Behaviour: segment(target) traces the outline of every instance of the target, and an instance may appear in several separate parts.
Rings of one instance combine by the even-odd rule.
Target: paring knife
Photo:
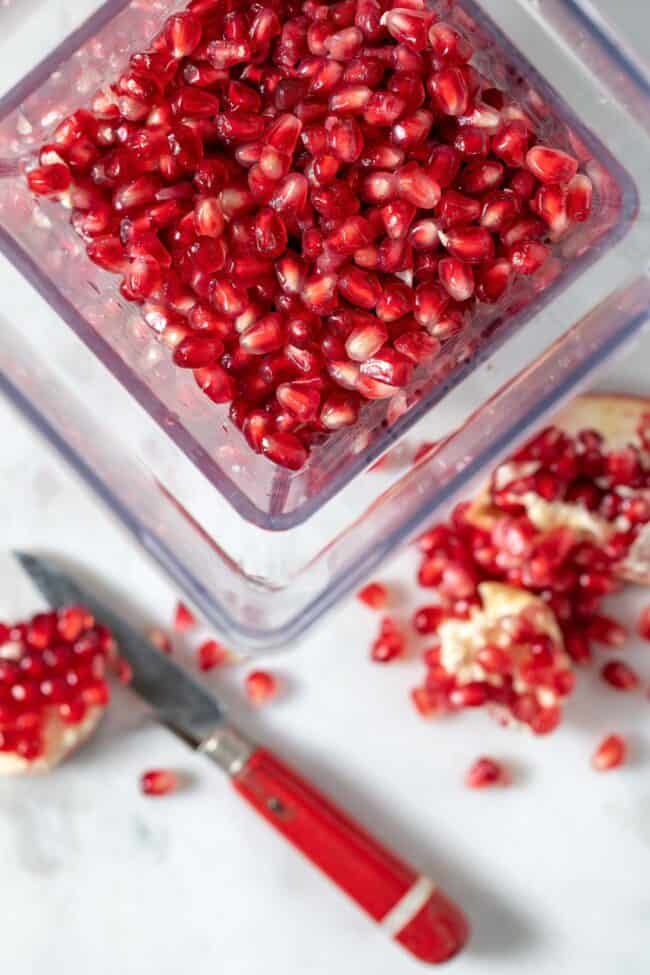
[[[422,961],[434,964],[449,959],[463,947],[468,935],[468,924],[461,910],[438,889],[434,882],[404,863],[295,772],[283,764],[272,753],[250,741],[228,721],[215,697],[105,605],[49,560],[15,552],[17,560],[52,607],[82,604],[112,631],[122,656],[130,663],[133,673],[131,687],[153,708],[158,719],[192,747],[206,755],[228,775],[235,789],[268,821],[372,917],[390,937]]]

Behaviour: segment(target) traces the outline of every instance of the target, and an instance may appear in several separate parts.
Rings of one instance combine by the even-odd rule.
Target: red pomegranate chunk
[[[174,629],[178,632],[184,632],[193,628],[196,624],[196,618],[194,615],[183,602],[179,601],[176,606],[174,614]]]
[[[639,619],[638,630],[640,636],[644,639],[650,641],[650,606],[643,610]]]
[[[229,654],[228,650],[215,640],[207,640],[200,645],[197,651],[197,659],[199,668],[203,671],[209,671],[226,662],[229,658]]]
[[[167,769],[154,769],[143,772],[140,779],[140,788],[144,795],[158,797],[170,794],[176,790],[178,786],[178,778],[175,772]]]
[[[616,660],[612,660],[603,666],[601,673],[604,680],[613,687],[620,691],[629,691],[636,690],[640,685],[640,679],[637,673],[628,665],[622,661]]]
[[[178,369],[192,369],[200,390],[216,404],[230,404],[230,416],[253,451],[292,471],[304,467],[315,444],[356,422],[364,402],[396,397],[472,320],[483,304],[505,301],[518,278],[537,274],[570,228],[590,218],[593,186],[567,145],[544,145],[542,132],[502,84],[506,72],[496,51],[489,64],[481,38],[476,59],[470,20],[452,0],[436,12],[415,1],[390,9],[376,0],[347,0],[331,6],[282,0],[270,7],[240,6],[224,15],[211,0],[195,0],[169,18],[148,48],[134,53],[120,75],[106,80],[89,105],[61,121],[26,176],[31,191],[71,207],[71,225],[84,241],[89,259],[119,279],[120,298],[135,303]],[[625,476],[627,458],[619,459],[617,476]]]
[[[598,771],[605,771],[619,767],[625,763],[627,756],[627,745],[625,739],[621,736],[617,734],[610,734],[603,739],[600,743],[592,757],[591,762],[593,768]]]
[[[357,598],[368,607],[376,610],[385,608],[388,603],[388,592],[387,588],[384,584],[376,582],[371,582],[361,589],[357,594]]]
[[[481,789],[496,785],[505,785],[510,783],[510,776],[502,764],[489,757],[479,757],[472,765],[467,772],[465,778],[465,784],[468,788],[475,789]]]
[[[254,705],[261,705],[269,701],[277,695],[279,689],[279,685],[276,677],[267,671],[261,670],[256,670],[249,673],[245,679],[245,690],[248,698]]]
[[[88,609],[76,606],[38,614],[26,622],[9,625],[0,623],[0,769],[23,772],[34,763],[36,768],[48,768],[55,764],[91,733],[111,696],[104,676],[110,665],[122,679],[130,676],[130,668],[115,654],[115,643],[109,631],[95,621]]]

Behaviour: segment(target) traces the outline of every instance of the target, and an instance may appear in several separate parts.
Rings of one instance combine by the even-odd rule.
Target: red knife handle
[[[402,862],[307,782],[264,749],[256,749],[232,779],[235,788],[257,811],[355,901],[399,943],[419,959],[431,963],[439,963],[453,956],[463,947],[468,935],[468,924],[461,910],[430,881]]]

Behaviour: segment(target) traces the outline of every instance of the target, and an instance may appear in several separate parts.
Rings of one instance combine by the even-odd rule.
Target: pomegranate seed
[[[140,789],[146,795],[158,797],[166,795],[176,791],[178,784],[178,777],[174,771],[163,769],[152,769],[141,774],[140,781]]]
[[[476,789],[480,789],[496,785],[504,785],[509,784],[509,776],[501,764],[492,758],[486,757],[481,757],[474,762],[466,774],[465,779],[465,785],[469,788]]]
[[[460,302],[468,300],[474,292],[475,283],[472,268],[458,258],[453,256],[441,260],[438,266],[438,271],[441,284],[453,299]]]
[[[439,202],[441,195],[441,188],[428,173],[416,163],[409,163],[398,170],[396,174],[397,182],[397,193],[399,197],[418,208],[425,209],[433,209]]]
[[[595,615],[590,618],[587,629],[589,638],[596,641],[611,647],[620,647],[625,643],[628,635],[627,630],[620,624],[616,621],[606,616]]]
[[[400,240],[406,237],[412,222],[416,214],[416,206],[403,200],[395,200],[382,208],[381,213],[387,235],[394,240]]]
[[[429,30],[429,42],[433,52],[437,58],[449,64],[461,64],[469,61],[473,53],[472,45],[450,24],[440,21],[431,26]]]
[[[578,163],[575,158],[560,150],[539,145],[532,148],[527,152],[525,161],[527,167],[534,176],[543,183],[558,183],[563,184],[570,183],[577,172]]]
[[[441,606],[429,605],[421,608],[414,613],[412,621],[413,628],[420,634],[427,635],[436,632],[439,626],[448,615]]]
[[[602,739],[591,759],[591,765],[597,771],[605,771],[619,767],[625,763],[627,755],[627,745],[625,740],[622,736],[615,734],[611,734]]]
[[[376,582],[372,582],[368,584],[357,593],[357,598],[366,605],[372,609],[384,609],[388,603],[388,590],[384,584]]]
[[[530,275],[535,273],[545,262],[549,254],[548,248],[544,245],[536,241],[523,241],[522,243],[513,245],[508,252],[508,259],[512,268],[516,273],[524,275]]]
[[[51,163],[53,164],[37,167],[29,172],[27,178],[30,189],[38,195],[57,195],[68,189],[71,183],[71,172],[64,163]]]
[[[530,135],[528,127],[522,122],[518,120],[513,120],[502,128],[500,132],[493,137],[491,143],[492,150],[497,157],[511,167],[519,168],[524,165],[529,144]],[[522,195],[527,196],[532,196],[532,187],[530,192]]]
[[[639,619],[638,630],[639,635],[644,639],[650,641],[650,607],[646,607],[642,612]]]
[[[174,614],[173,627],[178,632],[184,632],[194,627],[197,621],[193,614],[183,602],[179,601],[176,605]]]
[[[364,37],[362,32],[357,26],[350,26],[327,37],[325,44],[325,48],[330,56],[336,60],[341,61],[349,61],[358,55],[364,42]]]
[[[394,93],[374,91],[367,104],[363,116],[365,121],[369,126],[378,127],[391,127],[403,113],[406,107],[404,99]]]
[[[472,223],[479,218],[481,211],[481,206],[480,202],[453,190],[447,190],[442,196],[439,211],[440,221],[445,228],[449,228]]]
[[[382,618],[379,630],[379,635],[372,645],[371,650],[371,659],[376,662],[381,663],[387,663],[403,654],[405,649],[405,640],[402,632],[392,617],[387,616]]]
[[[487,701],[487,686],[479,682],[472,682],[463,685],[452,690],[449,695],[450,702],[456,708],[480,707]]]
[[[574,222],[584,222],[589,218],[592,208],[593,186],[591,180],[586,176],[582,174],[577,174],[570,182],[567,189],[566,206],[569,219]]]
[[[394,8],[382,16],[381,22],[397,42],[406,45],[416,51],[422,51],[427,45],[428,38],[427,33],[432,20],[432,14],[427,11],[402,8]]]
[[[152,627],[147,630],[146,636],[147,640],[162,652],[168,654],[172,654],[172,643],[165,631],[158,627]]]
[[[165,41],[174,58],[180,59],[191,55],[201,41],[202,29],[200,20],[190,12],[184,12],[171,16],[167,21],[165,27]]]
[[[308,450],[298,437],[291,433],[278,432],[265,434],[262,438],[261,444],[264,455],[280,466],[293,470],[299,470],[307,462]]]
[[[277,680],[273,675],[266,671],[262,670],[256,670],[249,673],[245,679],[245,690],[248,698],[254,705],[262,705],[277,695],[279,689]]]
[[[306,422],[315,418],[318,414],[320,403],[320,393],[310,380],[303,380],[284,384],[277,387],[276,394],[279,403],[302,422]]]
[[[601,673],[604,680],[617,690],[624,691],[634,690],[640,686],[640,679],[637,673],[624,662],[616,660],[612,660],[603,666]]]
[[[199,669],[203,671],[209,671],[226,662],[229,658],[229,653],[222,645],[215,640],[207,640],[200,645],[197,651],[197,658]]]
[[[494,244],[491,234],[482,227],[465,227],[461,228],[455,228],[439,235],[442,245],[455,257],[462,261],[472,264],[481,264],[494,258]]]
[[[468,110],[470,95],[465,75],[461,69],[456,67],[447,67],[431,75],[427,81],[427,86],[430,93],[435,99],[440,110],[447,116],[464,116]]]

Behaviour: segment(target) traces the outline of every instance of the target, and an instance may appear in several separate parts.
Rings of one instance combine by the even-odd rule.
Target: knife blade
[[[181,667],[150,643],[84,585],[61,570],[53,561],[17,551],[15,557],[51,607],[82,604],[113,632],[121,655],[129,662],[133,672],[132,688],[153,707],[158,719],[195,748],[202,751],[227,773],[235,789],[257,812],[366,911],[394,941],[421,960],[435,965],[458,953],[467,940],[469,929],[464,914],[432,881],[401,860],[302,777],[267,750],[252,743],[229,722],[217,700]]]

